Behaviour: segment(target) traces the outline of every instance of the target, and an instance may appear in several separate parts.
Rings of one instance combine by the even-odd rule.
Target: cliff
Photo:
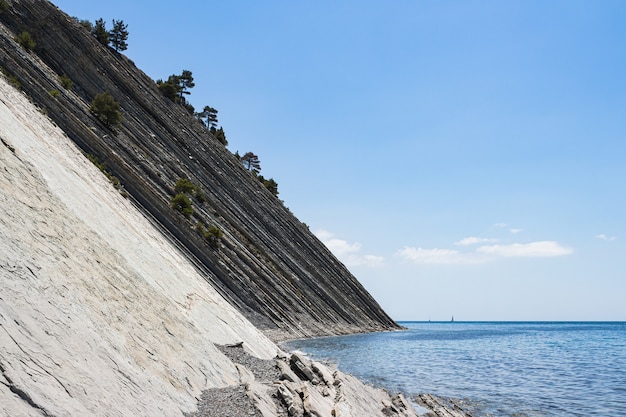
[[[416,417],[404,399],[367,386],[352,377],[296,355],[286,355],[221,296],[173,242],[109,183],[97,168],[87,160],[66,135],[0,75],[0,417],[115,416],[247,416],[266,417],[315,415],[340,417],[385,416]]]
[[[90,33],[47,0],[11,0],[9,9],[0,15],[0,65],[9,76],[18,81],[25,94],[85,153],[97,157],[121,183],[127,199],[126,207],[135,206],[183,255],[193,266],[194,271],[254,325],[274,340],[298,337],[393,329],[398,327],[356,279],[298,219],[252,175],[244,169],[241,163],[181,106],[173,103],[163,96],[154,82],[126,57],[99,43]],[[200,187],[206,198],[205,202],[194,202],[195,215],[189,220],[169,206],[178,178],[187,178]],[[107,91],[121,104],[122,124],[113,131],[90,113],[89,106],[96,95]],[[194,228],[197,221],[219,227],[224,234],[219,249],[212,248]],[[20,47],[13,38],[27,30],[37,44],[31,52]],[[64,74],[72,80],[72,89],[65,89],[59,80]],[[188,280],[188,272],[177,274],[181,281]]]

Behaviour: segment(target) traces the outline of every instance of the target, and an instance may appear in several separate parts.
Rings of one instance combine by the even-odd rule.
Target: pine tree
[[[120,104],[115,100],[111,94],[108,92],[101,93],[96,96],[92,102],[90,109],[91,113],[100,119],[107,127],[112,128],[120,124],[122,118],[120,110]]]
[[[101,18],[96,20],[93,28],[92,33],[101,44],[108,46],[109,42],[109,33],[106,29],[106,22]]]
[[[225,133],[222,127],[218,129],[211,130],[211,132],[219,142],[226,146],[228,145],[228,141],[227,141]]]
[[[176,76],[177,78],[178,84],[180,88],[179,93],[180,93],[179,97],[181,102],[183,103],[185,102],[184,95],[189,95],[191,92],[187,91],[195,86],[193,79],[192,72],[188,70],[184,70],[180,76]]]
[[[166,97],[173,102],[178,103],[179,87],[178,76],[171,75],[166,82],[160,79],[156,81],[156,83],[159,89],[164,95]]]
[[[111,43],[113,47],[117,52],[126,50],[128,46],[127,42],[129,33],[127,29],[128,25],[124,24],[123,20],[116,21],[114,18],[113,23],[113,29],[109,33],[109,38]]]
[[[199,120],[212,132],[216,130],[218,121],[217,116],[218,110],[215,109],[209,106],[205,106],[202,112],[196,114],[197,119]]]
[[[258,172],[261,170],[260,163],[258,156],[251,152],[247,152],[241,159],[244,165],[249,171]]]

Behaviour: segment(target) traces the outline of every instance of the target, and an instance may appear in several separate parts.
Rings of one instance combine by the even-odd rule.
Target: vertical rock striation
[[[182,108],[163,97],[153,81],[124,56],[102,45],[73,19],[45,0],[9,0],[10,9],[0,15],[0,66],[19,81],[23,90],[84,152],[98,157],[112,174],[119,178],[131,201],[191,260],[198,272],[225,298],[256,326],[274,339],[392,329],[398,327],[355,278],[297,218],[255,178],[241,166],[240,162]],[[202,189],[207,202],[194,204],[195,213],[192,219],[187,219],[169,207],[175,181],[182,177],[188,178]],[[89,112],[89,104],[96,95],[106,90],[121,104],[123,123],[112,132]],[[218,226],[224,234],[219,250],[214,250],[194,229],[196,221]],[[13,40],[22,31],[29,31],[37,44],[33,51],[26,51]],[[74,82],[71,90],[65,89],[58,78],[67,75]],[[51,89],[59,92],[55,97],[50,94]]]

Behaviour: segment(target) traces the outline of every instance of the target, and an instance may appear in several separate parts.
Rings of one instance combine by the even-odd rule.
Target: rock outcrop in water
[[[392,329],[398,327],[353,276],[301,222],[273,195],[242,167],[240,162],[182,108],[166,99],[157,88],[155,82],[138,69],[128,58],[101,44],[73,19],[45,0],[9,0],[10,9],[0,15],[0,66],[20,83],[22,89],[84,152],[95,156],[119,179],[130,200],[179,248],[208,282],[252,323],[274,339]],[[200,187],[207,200],[203,203],[196,202],[194,218],[188,219],[169,207],[178,178],[187,178]],[[89,112],[89,104],[96,95],[107,90],[121,105],[123,121],[113,132]],[[214,249],[193,228],[198,221],[219,227],[224,234],[219,251]],[[16,44],[14,36],[28,30],[37,44],[31,52]],[[64,89],[60,76],[68,76],[74,85],[71,90]]]

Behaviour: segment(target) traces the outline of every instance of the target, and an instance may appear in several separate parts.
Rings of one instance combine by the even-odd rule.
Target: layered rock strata
[[[10,7],[0,15],[0,65],[9,76],[18,82],[25,93],[85,152],[98,158],[121,183],[130,200],[191,260],[198,271],[214,288],[253,323],[274,339],[392,329],[398,327],[355,278],[301,222],[271,193],[221,144],[181,106],[173,103],[163,96],[152,79],[138,69],[128,58],[101,44],[83,27],[46,0],[8,0]],[[206,197],[206,202],[195,201],[193,218],[187,219],[169,206],[178,178],[188,178],[201,189]],[[89,106],[95,96],[107,90],[121,105],[122,124],[113,131],[90,113]],[[193,229],[198,221],[221,228],[224,234],[219,250],[214,249]],[[25,30],[31,34],[36,44],[32,52],[20,47],[14,39]],[[62,76],[69,77],[73,87],[67,90],[61,81]]]
[[[88,161],[64,133],[0,76],[0,416],[181,416],[195,412],[206,403],[199,400],[217,392],[230,398],[228,415],[245,415],[236,404],[242,403],[256,416],[318,415],[355,417],[384,415],[403,404],[349,376],[335,372],[296,356],[289,358],[213,288],[179,248],[168,239]],[[252,363],[281,363],[266,379],[256,379]],[[245,360],[223,352],[222,345],[232,345]],[[219,410],[213,401],[203,415],[215,416]]]

